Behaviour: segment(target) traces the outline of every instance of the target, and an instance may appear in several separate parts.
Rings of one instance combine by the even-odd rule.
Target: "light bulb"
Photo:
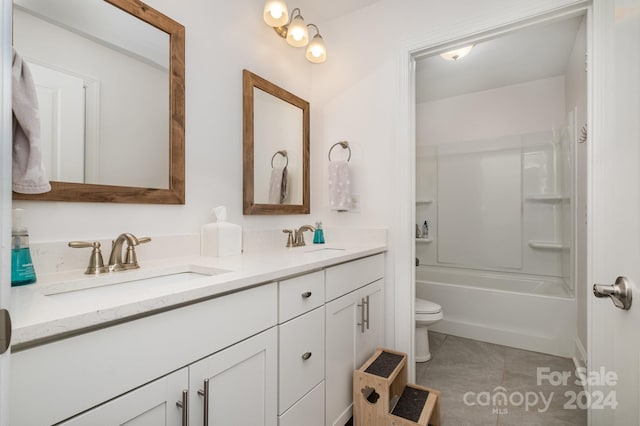
[[[446,52],[441,54],[440,56],[444,59],[452,61],[457,61],[457,60],[462,58],[468,54],[471,50],[473,48],[473,44],[465,47]]]
[[[308,30],[301,15],[298,14],[292,21],[288,26],[286,40],[288,44],[294,47],[302,47],[307,45],[308,41]]]
[[[264,21],[271,27],[279,27],[283,26],[287,24],[289,15],[288,10],[286,3],[282,0],[266,0],[265,2],[263,14]]]
[[[316,34],[310,42],[306,52],[306,59],[313,63],[321,63],[325,62],[326,58],[326,47],[323,39],[320,34]]]
[[[277,20],[278,19],[282,17],[283,11],[280,5],[274,5],[269,12],[273,18]]]

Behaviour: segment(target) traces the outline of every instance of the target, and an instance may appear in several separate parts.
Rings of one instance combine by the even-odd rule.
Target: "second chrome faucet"
[[[303,225],[296,230],[288,229],[284,229],[283,232],[288,234],[287,240],[286,247],[293,247],[306,246],[303,233],[307,231],[315,232],[315,228],[310,225]]]

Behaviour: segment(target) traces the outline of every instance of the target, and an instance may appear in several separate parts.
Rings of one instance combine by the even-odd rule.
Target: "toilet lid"
[[[427,300],[416,298],[415,308],[417,313],[432,314],[441,312],[442,309],[440,305]]]

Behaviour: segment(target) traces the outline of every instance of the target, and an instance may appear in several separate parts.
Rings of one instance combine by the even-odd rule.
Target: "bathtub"
[[[567,357],[575,356],[576,348],[576,300],[560,278],[533,276],[421,265],[416,268],[416,296],[442,305],[444,319],[430,327],[432,331],[513,347]]]

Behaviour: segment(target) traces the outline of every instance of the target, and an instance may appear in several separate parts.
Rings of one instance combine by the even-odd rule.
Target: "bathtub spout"
[[[419,258],[416,257],[415,260],[415,265],[416,267],[419,266],[420,262]]]

